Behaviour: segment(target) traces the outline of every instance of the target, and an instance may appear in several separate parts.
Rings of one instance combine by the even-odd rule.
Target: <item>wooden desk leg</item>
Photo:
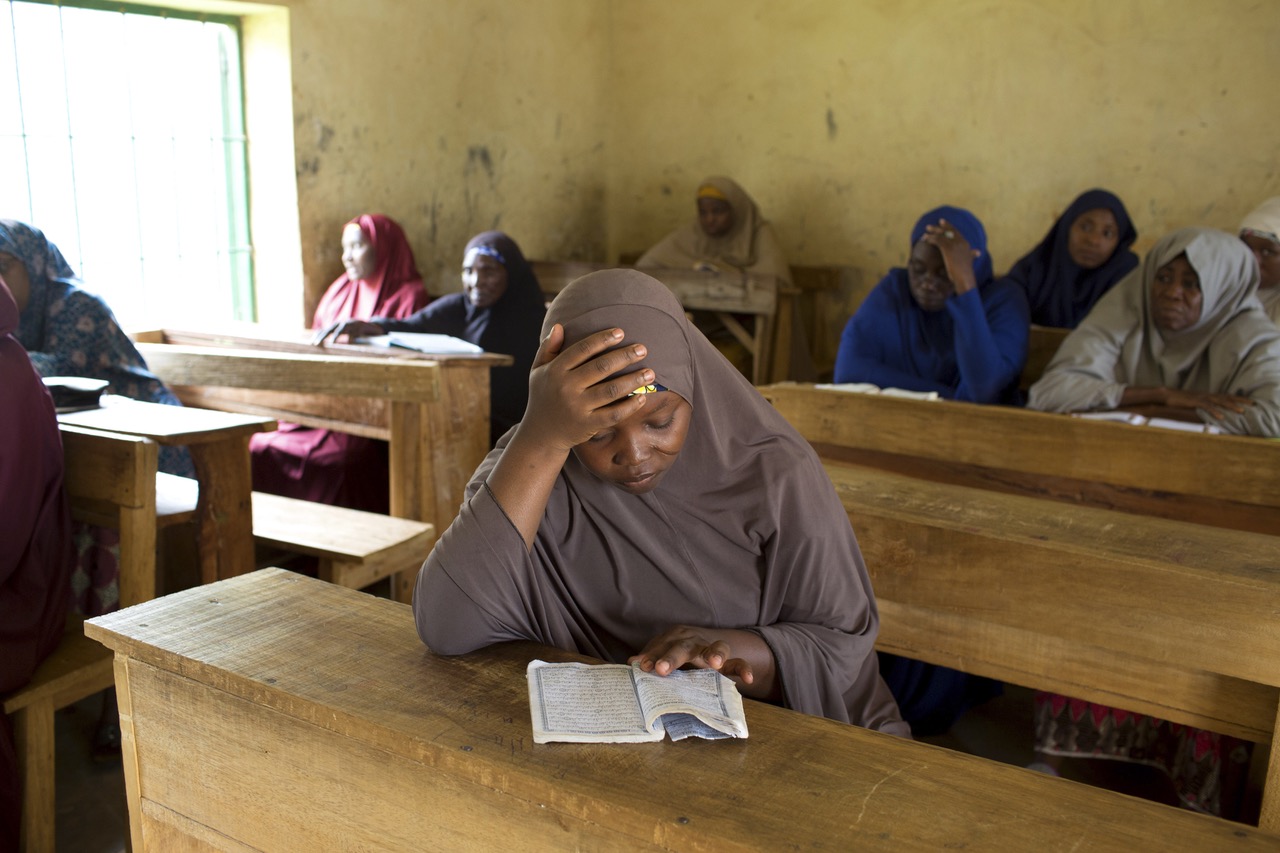
[[[1280,707],[1278,707],[1276,722],[1272,732],[1272,741],[1268,746],[1270,753],[1267,765],[1266,780],[1263,789],[1259,820],[1259,827],[1272,832],[1280,831],[1280,749],[1276,748],[1275,739],[1280,728]]]
[[[428,404],[392,401],[390,407],[389,439],[390,495],[389,512],[392,516],[435,523],[437,511],[430,453],[431,437]],[[417,573],[406,570],[391,576],[392,598],[410,604]]]
[[[251,467],[247,436],[189,446],[199,482],[199,499],[197,507],[198,545],[202,582],[207,583],[251,572],[255,569],[251,498]]]
[[[128,675],[128,659],[118,653],[114,660],[116,691],[121,737],[123,768],[130,828],[130,850],[135,851],[144,851],[141,825],[141,806],[139,768],[136,737],[134,732],[130,685]]]

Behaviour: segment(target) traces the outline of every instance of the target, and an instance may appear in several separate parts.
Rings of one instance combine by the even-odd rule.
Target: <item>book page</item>
[[[1124,423],[1135,425],[1141,425],[1146,423],[1146,417],[1140,414],[1130,412],[1109,410],[1107,411],[1074,412],[1070,415],[1077,418]]]
[[[627,665],[592,665],[577,663],[552,664],[535,660],[527,666],[527,676],[535,743],[557,741],[580,742],[641,742],[662,740],[664,732],[660,722],[653,728],[647,726],[637,697],[633,672],[640,672]]]
[[[359,338],[354,342],[379,346],[405,348],[428,354],[480,354],[485,352],[480,346],[459,338],[441,334],[402,332],[391,332],[384,335]]]
[[[665,677],[637,670],[637,692],[647,720],[653,721],[666,715],[692,715],[713,729],[732,737],[748,737],[740,695],[732,681],[714,670],[694,669],[676,671]],[[681,736],[688,736],[697,732],[691,731]]]
[[[1222,430],[1217,426],[1200,422],[1180,421],[1166,418],[1152,417],[1147,420],[1147,425],[1155,427],[1185,431],[1214,434],[1221,434]]]

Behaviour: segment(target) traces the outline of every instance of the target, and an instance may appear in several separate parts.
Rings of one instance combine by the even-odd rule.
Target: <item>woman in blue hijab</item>
[[[1137,233],[1121,200],[1108,190],[1092,189],[1081,194],[1056,221],[1042,241],[1010,269],[1005,278],[1022,288],[1028,300],[1032,322],[1044,326],[1074,329],[1103,294],[1138,265],[1138,258],[1130,249],[1137,237]]]
[[[893,268],[867,297],[844,329],[837,355],[833,380],[838,383],[864,383],[938,394],[945,398],[978,403],[1017,404],[1019,379],[1027,356],[1029,331],[1028,307],[1023,291],[1011,282],[995,282],[983,224],[971,213],[958,207],[944,206],[927,212],[913,227],[908,267]]]

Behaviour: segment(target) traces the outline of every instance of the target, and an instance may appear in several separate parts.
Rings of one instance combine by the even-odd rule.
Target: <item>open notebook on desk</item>
[[[439,334],[403,332],[391,332],[384,335],[359,338],[356,342],[370,345],[402,348],[429,354],[479,354],[485,352],[480,346],[456,337]]]
[[[1206,423],[1181,421],[1156,417],[1148,417],[1137,413],[1121,411],[1103,411],[1101,412],[1084,412],[1072,413],[1072,416],[1092,420],[1099,420],[1164,428],[1192,432],[1215,434],[1224,433],[1219,427]]]

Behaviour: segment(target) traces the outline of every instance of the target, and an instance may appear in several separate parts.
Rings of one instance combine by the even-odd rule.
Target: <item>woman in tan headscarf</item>
[[[437,653],[460,654],[494,643],[524,638],[665,674],[684,665],[716,669],[735,680],[744,694],[802,711],[903,735],[910,733],[878,672],[874,646],[878,620],[870,582],[847,516],[813,450],[688,321],[675,296],[659,282],[635,270],[607,270],[579,278],[556,297],[543,324],[543,339],[530,376],[530,401],[523,420],[500,440],[469,482],[461,512],[432,551],[419,576],[413,606],[421,638]]]
[[[642,255],[635,264],[639,268],[659,268],[696,269],[725,273],[742,272],[776,276],[779,289],[790,289],[792,280],[790,269],[772,225],[762,216],[756,204],[740,185],[728,177],[712,176],[701,181],[696,193],[697,218],[672,232]],[[697,311],[692,313],[698,328],[745,374],[750,375],[745,352],[713,312]],[[792,380],[812,380],[814,376],[803,328],[793,311],[789,360]]]
[[[1280,324],[1280,195],[1265,201],[1245,217],[1240,226],[1240,237],[1253,252],[1259,265],[1260,277],[1258,296],[1272,321]]]
[[[1161,239],[1137,268],[1103,297],[1077,329],[1066,338],[1040,380],[1030,389],[1029,408],[1060,412],[1119,409],[1204,421],[1232,434],[1280,437],[1280,329],[1267,318],[1256,296],[1259,279],[1258,266],[1243,241],[1224,232],[1205,228],[1184,228]]]

